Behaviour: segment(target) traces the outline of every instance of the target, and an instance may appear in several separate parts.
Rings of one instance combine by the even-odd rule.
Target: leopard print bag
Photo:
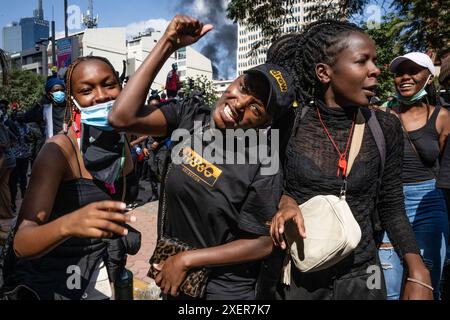
[[[179,240],[174,238],[169,238],[163,237],[158,241],[154,252],[150,260],[150,268],[148,274],[149,277],[155,279],[159,271],[154,268],[152,264],[158,264],[164,261],[171,256],[172,256],[184,251],[193,250],[194,248]],[[204,268],[194,269],[189,272],[180,287],[181,292],[189,296],[196,298],[202,298],[205,294],[209,271],[208,269]]]
[[[162,206],[162,211],[160,231],[160,236],[153,254],[149,261],[150,267],[147,275],[154,280],[159,272],[152,266],[155,264],[159,264],[172,256],[184,251],[195,250],[195,248],[177,239],[164,236],[164,226],[167,212],[165,188],[163,189]],[[191,269],[180,287],[180,291],[189,296],[195,298],[203,298],[205,294],[208,277],[210,270],[205,268]],[[172,164],[169,164],[165,176],[165,185],[167,185],[167,178],[172,168]]]

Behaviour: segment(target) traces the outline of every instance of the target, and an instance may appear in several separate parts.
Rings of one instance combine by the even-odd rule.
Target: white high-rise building
[[[212,67],[212,61],[191,47],[189,46],[181,49],[177,51],[176,56],[176,62],[178,66],[178,70],[180,77],[180,81],[185,81],[188,77],[192,78],[196,78],[202,76],[206,77],[207,80],[212,81],[213,72]]]
[[[269,43],[266,43],[259,48],[255,54],[252,50],[252,45],[256,42],[262,39],[261,31],[258,29],[249,29],[244,23],[238,23],[238,41],[237,64],[237,72],[238,76],[243,74],[244,71],[261,64],[265,63],[266,59],[267,51],[270,45]],[[316,1],[306,0],[293,0],[292,13],[291,15],[287,14],[285,22],[282,27],[282,34],[301,31],[305,26],[312,22],[307,16],[309,7],[315,4]],[[337,3],[337,0],[332,1]]]
[[[172,64],[176,63],[178,67],[178,72],[180,77],[180,81],[185,81],[187,77],[195,78],[198,76],[206,76],[207,80],[212,80],[212,61],[201,54],[191,47],[186,48],[183,48],[174,53],[166,62],[152,84],[152,89],[160,91],[164,88],[168,74],[172,69]],[[151,29],[136,37],[127,43],[128,49],[128,75],[132,75],[138,69],[163,35],[160,31],[155,31]]]
[[[127,75],[131,77],[142,64],[147,56],[148,56],[162,36],[162,32],[150,29],[145,32],[135,37],[127,43],[128,56],[128,62]],[[175,55],[176,54],[172,54],[169,58],[160,71],[156,77],[152,85],[152,89],[160,91],[165,86],[167,75],[172,68],[171,65],[176,62]]]

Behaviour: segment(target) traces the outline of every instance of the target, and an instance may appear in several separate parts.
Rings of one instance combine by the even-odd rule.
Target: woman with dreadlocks
[[[66,113],[64,133],[55,136],[46,142],[35,163],[28,190],[20,211],[16,233],[13,240],[14,263],[5,270],[6,288],[25,287],[33,291],[42,299],[101,300],[110,298],[112,294],[110,283],[115,281],[125,265],[126,237],[130,233],[125,223],[135,221],[134,217],[124,214],[126,207],[125,200],[132,195],[127,178],[133,170],[130,150],[125,136],[116,132],[107,125],[108,111],[122,90],[113,67],[107,59],[91,56],[76,60],[69,68],[66,77],[68,103],[71,107]],[[75,119],[80,114],[82,123],[77,126]]]
[[[382,226],[387,232],[394,246],[402,257],[407,268],[407,280],[404,286],[403,299],[432,299],[430,275],[423,262],[412,231],[405,213],[401,181],[401,165],[403,150],[402,131],[398,119],[391,115],[366,111],[370,98],[374,96],[380,71],[376,65],[376,48],[374,42],[360,29],[352,24],[334,21],[320,21],[311,25],[301,34],[293,34],[282,38],[270,48],[267,61],[283,66],[294,76],[297,87],[297,93],[303,103],[303,108],[299,108],[285,154],[285,184],[284,195],[280,203],[279,211],[272,221],[271,233],[275,243],[285,249],[287,244],[283,238],[285,223],[293,219],[302,238],[308,237],[298,205],[318,195],[339,195],[346,187],[346,200],[361,230],[361,239],[356,249],[341,261],[326,269],[314,272],[301,272],[293,267],[290,273],[290,286],[279,284],[278,297],[284,299],[386,299],[386,291],[382,278],[381,266],[378,260],[376,242],[373,230],[376,220],[376,210]],[[366,121],[361,148],[350,173],[347,178],[348,152],[359,111],[365,115],[362,122]],[[368,119],[375,117],[382,132],[386,155],[382,157],[378,144],[380,134],[374,134]],[[373,281],[375,275],[379,281]]]

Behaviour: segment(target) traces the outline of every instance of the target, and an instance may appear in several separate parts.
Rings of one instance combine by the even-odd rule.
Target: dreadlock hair
[[[64,117],[64,132],[67,133],[68,128],[74,121],[74,114],[77,110],[72,98],[73,94],[72,89],[72,76],[74,71],[77,66],[83,62],[96,60],[103,62],[109,66],[116,79],[118,84],[120,85],[120,80],[118,76],[114,67],[108,59],[103,57],[97,56],[87,56],[85,57],[81,57],[77,59],[69,66],[65,75],[66,91],[66,109]],[[67,117],[69,113],[70,117]]]
[[[311,24],[301,33],[294,33],[286,35],[275,41],[269,50],[267,60],[272,63],[279,65],[285,68],[293,78],[296,86],[297,97],[303,104],[309,102],[311,98],[316,98],[317,91],[323,88],[316,76],[315,67],[318,63],[323,63],[333,66],[336,62],[337,55],[346,48],[347,44],[344,40],[349,34],[354,32],[365,33],[362,29],[350,23],[332,20],[321,20]]]

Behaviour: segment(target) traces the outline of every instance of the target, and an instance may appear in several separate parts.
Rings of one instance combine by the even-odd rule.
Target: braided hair
[[[318,63],[324,63],[332,66],[336,63],[337,55],[346,48],[347,44],[344,40],[350,33],[356,32],[365,33],[362,29],[353,24],[345,22],[330,20],[321,20],[311,24],[301,33],[293,33],[284,36],[275,41],[268,51],[267,61],[282,66],[290,73],[294,80],[298,99],[305,104],[312,98],[316,98],[316,89],[321,89],[321,84],[316,76],[315,67]]]
[[[72,79],[73,73],[76,67],[83,62],[96,60],[101,61],[108,65],[111,69],[113,74],[116,79],[118,84],[120,84],[120,80],[118,76],[114,67],[108,59],[103,57],[97,56],[88,56],[84,57],[81,57],[77,59],[69,66],[65,76],[66,90],[66,111],[64,117],[64,131],[67,132],[67,128],[74,122],[74,116],[77,109],[74,103],[72,98],[73,94],[72,90],[73,88],[72,83]],[[68,114],[70,114],[70,118],[68,120]]]

